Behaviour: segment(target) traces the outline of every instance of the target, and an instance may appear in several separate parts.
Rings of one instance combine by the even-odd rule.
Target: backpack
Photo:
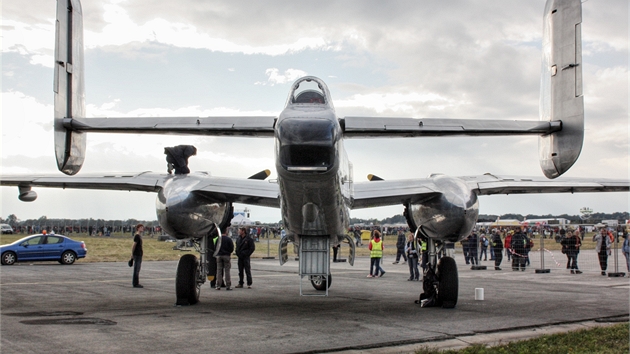
[[[487,238],[485,238],[484,241],[484,245],[485,247],[489,246],[489,242]]]

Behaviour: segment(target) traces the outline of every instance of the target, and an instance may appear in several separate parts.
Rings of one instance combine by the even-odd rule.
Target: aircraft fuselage
[[[343,145],[342,130],[332,104],[328,90],[321,80],[311,77],[307,77],[296,83],[289,96],[286,107],[277,120],[275,130],[275,143],[276,167],[281,194],[280,206],[284,225],[288,234],[297,236],[306,235],[320,235],[340,236],[346,233],[349,221],[349,207],[352,185],[351,168]],[[316,86],[311,91],[310,86]]]

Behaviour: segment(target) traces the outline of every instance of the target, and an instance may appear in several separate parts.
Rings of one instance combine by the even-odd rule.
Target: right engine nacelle
[[[458,178],[443,175],[433,176],[433,181],[442,194],[427,199],[406,205],[405,215],[412,232],[418,227],[422,234],[433,239],[457,242],[470,235],[476,223],[479,212],[479,202],[476,194],[470,190],[466,183]]]

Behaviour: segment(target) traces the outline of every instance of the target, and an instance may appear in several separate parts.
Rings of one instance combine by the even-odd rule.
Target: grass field
[[[116,262],[127,261],[131,254],[132,238],[129,234],[123,235],[114,235],[110,237],[93,237],[86,234],[75,234],[69,235],[73,240],[84,241],[88,250],[88,256],[78,262]],[[143,260],[148,261],[177,260],[185,253],[195,253],[193,248],[189,252],[172,249],[177,243],[157,241],[157,238],[150,238],[146,236],[143,238],[144,254]],[[278,238],[271,238],[268,251],[267,239],[262,239],[256,243],[256,250],[252,257],[259,258],[270,256],[278,258]],[[396,236],[386,236],[384,240],[385,248],[384,255],[396,255]],[[8,244],[26,235],[0,235],[0,244]],[[547,249],[558,251],[562,247],[552,239],[546,239],[543,246]],[[356,256],[369,256],[367,241],[363,241],[364,246],[356,248]],[[593,233],[586,235],[582,249],[595,249],[592,240]],[[347,244],[342,244],[341,254],[344,259],[348,253]],[[540,239],[535,239],[535,249],[540,248]],[[289,246],[289,257],[294,256],[293,247]]]
[[[426,348],[416,351],[416,354],[484,354],[528,353],[545,354],[568,353],[610,354],[629,353],[630,350],[629,341],[630,334],[628,322],[610,326],[606,326],[552,335],[545,335],[538,338],[516,342],[498,346],[490,347],[482,345],[475,345],[459,350],[455,350],[439,351],[434,349]]]

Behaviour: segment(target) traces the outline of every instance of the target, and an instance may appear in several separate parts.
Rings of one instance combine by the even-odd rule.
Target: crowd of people
[[[482,261],[494,261],[494,269],[500,272],[504,253],[513,271],[525,271],[530,264],[529,254],[534,246],[533,237],[539,234],[541,238],[549,236],[544,233],[531,233],[532,229],[527,226],[506,228],[480,229],[473,232],[461,242],[465,262],[473,269]],[[261,237],[276,237],[282,230],[274,230],[263,227],[237,227],[236,248],[232,238],[227,235],[233,231],[224,230],[216,257],[216,274],[210,274],[211,286],[219,291],[223,285],[228,290],[232,290],[230,273],[231,265],[231,256],[234,251],[238,259],[239,283],[235,288],[252,287],[250,258],[255,249],[255,240]],[[420,269],[426,270],[428,258],[427,243],[420,234],[417,238],[407,229],[393,230],[397,233],[396,250],[396,257],[393,264],[406,263],[409,268],[409,281],[420,281]],[[578,257],[584,238],[584,230],[578,227],[556,230],[558,240],[562,247],[562,252],[567,258],[566,268],[573,274],[583,274],[578,265]],[[374,227],[370,233],[368,248],[370,252],[370,268],[368,278],[382,277],[386,272],[381,265],[385,247],[381,231]],[[594,243],[602,275],[607,275],[608,261],[615,239],[613,232],[605,227],[601,227],[592,239]],[[140,287],[138,278],[142,259],[142,241],[140,237],[145,228],[137,224],[132,253],[134,268],[133,287]],[[628,234],[625,229],[621,234],[624,238],[621,250],[625,258],[628,272],[630,272],[630,243]],[[362,245],[361,232],[360,228],[352,228],[348,231],[353,235],[357,246]],[[334,259],[336,261],[340,245],[333,245]],[[217,244],[218,235],[213,235],[212,248]]]
[[[473,232],[466,238],[460,242],[466,264],[474,270],[481,260],[494,262],[494,269],[500,272],[505,253],[509,267],[514,271],[525,271],[530,264],[530,253],[534,247],[534,238],[552,238],[561,244],[561,251],[567,258],[566,269],[570,270],[570,274],[583,274],[578,265],[578,257],[585,235],[585,229],[581,226],[555,229],[547,226],[536,229],[528,226],[510,227],[487,229],[482,228]],[[405,263],[409,265],[410,273],[409,280],[419,280],[418,266],[425,270],[427,260],[426,243],[421,238],[414,241],[413,234],[409,233],[405,238],[405,231],[400,231],[396,244],[396,257],[393,264]],[[598,259],[602,275],[607,275],[608,258],[611,254],[615,240],[614,231],[607,227],[600,227],[592,239]],[[630,272],[630,242],[627,230],[620,228],[619,235],[624,238],[619,240],[625,260],[627,271]],[[359,236],[355,231],[355,236]]]

